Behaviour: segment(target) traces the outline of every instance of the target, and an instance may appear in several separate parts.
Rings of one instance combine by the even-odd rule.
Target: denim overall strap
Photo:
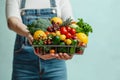
[[[36,9],[30,9],[22,10],[21,12],[21,16],[24,24],[26,25],[31,24],[31,21],[32,23],[35,19],[42,18],[49,19],[55,16],[57,16],[57,11],[58,13],[56,6],[56,1],[54,0],[50,0],[50,8]],[[27,1],[23,0],[22,0],[21,5],[22,8],[26,7],[25,6],[25,2]],[[23,3],[24,3],[24,4],[23,5]],[[33,20],[33,18],[34,18],[34,19]]]
[[[22,0],[21,3],[20,9],[25,8],[25,6],[26,0]]]
[[[56,3],[55,0],[50,0],[50,3],[51,7],[56,7]]]

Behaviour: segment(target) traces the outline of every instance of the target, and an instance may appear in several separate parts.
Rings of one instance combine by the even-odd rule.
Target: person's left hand
[[[66,53],[58,53],[57,55],[56,53],[56,57],[57,59],[66,60],[72,59],[73,55],[69,55]]]

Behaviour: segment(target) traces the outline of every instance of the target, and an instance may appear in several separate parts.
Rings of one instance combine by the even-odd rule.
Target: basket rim
[[[85,46],[81,46],[73,45],[31,45],[34,47],[81,47],[85,48]]]

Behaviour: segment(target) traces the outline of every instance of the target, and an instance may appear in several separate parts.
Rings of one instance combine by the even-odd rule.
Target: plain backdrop
[[[87,47],[84,53],[84,55],[78,55],[74,56],[72,60],[66,61],[68,70],[67,69],[68,75],[68,80],[120,80],[120,36],[119,37],[120,31],[120,0],[71,0],[71,2],[73,9],[74,16],[77,21],[77,18],[83,18],[85,22],[89,23],[92,27],[93,29],[93,33],[89,35],[89,42]],[[0,0],[0,80],[11,80],[12,65],[13,53],[13,49],[15,37],[15,33],[14,32],[9,30],[7,27],[5,16],[5,0]]]

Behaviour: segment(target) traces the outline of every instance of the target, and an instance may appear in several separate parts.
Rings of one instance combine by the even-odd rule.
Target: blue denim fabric
[[[66,69],[66,65],[64,60],[51,59],[49,60],[43,60],[39,58],[34,54],[34,50],[33,50],[32,46],[27,43],[26,38],[19,35],[17,35],[15,43],[14,54],[13,65],[13,69],[12,80],[67,80]],[[37,18],[50,18],[57,15],[56,13],[52,13],[50,12],[54,9],[44,9],[40,10],[24,10],[24,14],[22,13],[21,15],[23,22],[25,25],[29,24],[34,20]],[[28,19],[30,20],[27,20]]]
[[[47,8],[43,9],[39,9],[41,10],[37,9],[32,10],[34,9],[25,10],[24,9],[21,13],[23,21],[23,23],[27,24],[25,25],[31,24],[31,22],[32,22],[36,19],[40,18],[49,19],[52,17],[57,16],[57,14],[55,13],[57,13],[56,9],[52,8]]]
[[[14,55],[13,69],[13,73],[12,80],[67,80],[66,70],[65,61],[63,60],[52,59],[48,60],[43,60],[39,58],[34,54],[33,49],[31,46],[28,46],[23,44],[21,49],[18,50],[20,51],[15,52]]]

